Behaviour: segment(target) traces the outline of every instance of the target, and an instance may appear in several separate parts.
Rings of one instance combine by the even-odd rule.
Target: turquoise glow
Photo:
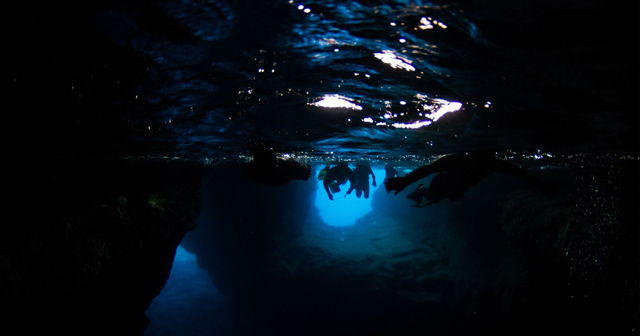
[[[326,224],[339,227],[353,225],[357,219],[363,216],[372,210],[371,201],[373,193],[380,187],[385,177],[385,173],[384,169],[377,169],[372,167],[373,173],[375,174],[378,187],[370,186],[369,198],[365,200],[364,195],[357,199],[355,189],[350,195],[344,196],[349,187],[349,182],[342,186],[340,192],[334,195],[334,201],[329,200],[323,186],[322,181],[315,179],[318,184],[318,189],[314,194],[316,207],[319,209],[319,215]],[[325,166],[317,166],[314,171],[318,172]],[[371,177],[369,182],[372,183]],[[349,166],[353,169],[355,167]]]

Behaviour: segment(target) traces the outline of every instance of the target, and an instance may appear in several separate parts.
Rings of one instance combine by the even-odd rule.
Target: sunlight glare
[[[399,69],[403,69],[407,71],[415,71],[415,67],[411,65],[411,61],[405,58],[394,55],[393,51],[389,50],[384,50],[381,52],[375,53],[374,56],[382,61],[383,63],[388,64],[393,68]]]
[[[357,110],[362,110],[361,106],[353,103],[345,97],[338,95],[325,95],[321,100],[312,104],[315,106],[329,108],[347,108]]]

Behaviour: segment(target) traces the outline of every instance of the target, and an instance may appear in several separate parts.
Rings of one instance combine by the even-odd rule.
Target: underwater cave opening
[[[379,187],[383,187],[383,183],[385,175],[384,169],[372,167],[377,187],[372,186],[373,179],[369,177],[370,188],[369,193],[369,197],[365,198],[363,193],[358,199],[355,189],[350,195],[345,195],[349,187],[349,181],[340,187],[341,191],[335,193],[333,201],[329,199],[324,189],[323,181],[316,178],[317,188],[312,197],[314,197],[314,204],[318,209],[319,215],[326,224],[332,226],[341,227],[354,225],[357,220],[372,210],[371,200],[373,194]],[[314,171],[319,171],[325,167],[321,165],[315,167]]]
[[[229,317],[228,308],[224,296],[214,285],[207,272],[199,267],[195,255],[178,245],[170,276],[161,292],[152,302],[145,313],[151,322],[144,332],[144,336],[187,334],[206,334],[213,330],[218,330],[220,325]]]

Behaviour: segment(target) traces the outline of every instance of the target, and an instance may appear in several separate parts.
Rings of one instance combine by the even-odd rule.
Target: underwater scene
[[[280,0],[104,0],[80,4],[75,2],[33,3],[6,1],[0,5],[0,81],[3,107],[5,180],[0,241],[0,333],[4,335],[364,335],[640,335],[639,104],[639,4],[593,0],[526,1]]]

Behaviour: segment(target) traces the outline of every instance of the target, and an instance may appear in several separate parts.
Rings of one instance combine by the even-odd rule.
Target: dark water
[[[5,156],[107,157],[146,156],[173,156],[196,159],[214,166],[223,161],[244,161],[254,144],[265,143],[280,152],[310,163],[368,158],[379,168],[391,159],[410,169],[442,153],[489,150],[537,174],[558,182],[568,175],[562,190],[585,216],[593,214],[591,223],[613,223],[625,229],[605,237],[591,230],[592,238],[571,239],[604,248],[613,246],[609,239],[637,230],[637,210],[620,214],[619,207],[637,198],[638,126],[638,4],[601,1],[384,1],[224,1],[176,0],[172,1],[99,1],[82,4],[54,2],[36,6],[19,1],[2,3],[0,26],[3,46],[0,52]],[[215,319],[228,327],[208,325],[222,334],[233,333],[238,316]],[[213,288],[201,295],[226,308]],[[162,329],[152,315],[149,335],[163,335]],[[207,333],[205,326],[192,334]],[[637,291],[625,297],[637,298]],[[631,280],[637,287],[637,274]]]
[[[10,147],[49,153],[99,155],[169,155],[204,158],[244,153],[255,143],[265,142],[282,152],[323,154],[400,156],[483,149],[570,154],[588,151],[616,151],[637,154],[637,83],[637,12],[631,7],[599,1],[517,2],[495,0],[450,2],[394,1],[305,2],[217,1],[99,2],[89,5],[59,4],[43,5],[35,9],[9,2],[3,12],[3,91],[15,112],[5,122],[20,128],[9,140]],[[357,108],[332,109],[317,106],[325,96],[339,96]],[[451,111],[438,120],[437,111]]]

